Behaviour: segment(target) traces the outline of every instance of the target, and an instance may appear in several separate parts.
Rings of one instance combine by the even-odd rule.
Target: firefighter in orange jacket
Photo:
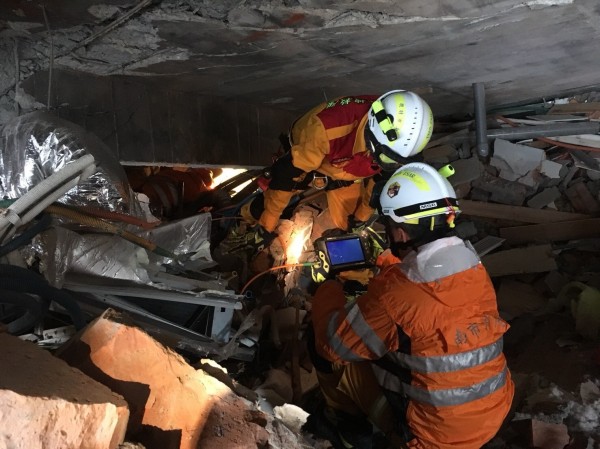
[[[276,161],[270,171],[272,176],[267,190],[242,208],[241,215],[252,227],[250,232],[246,234],[244,243],[259,249],[272,239],[280,217],[295,193],[313,187],[326,190],[328,205],[334,227],[346,230],[349,225],[367,221],[374,212],[369,203],[373,183],[371,177],[383,170],[393,171],[409,158],[421,152],[431,137],[433,125],[433,117],[430,109],[423,99],[414,93],[396,89],[380,96],[355,96],[341,97],[317,106],[298,119],[293,125],[289,135],[290,151]]]
[[[362,417],[390,435],[395,447],[426,449],[478,449],[495,435],[509,410],[515,390],[502,349],[503,335],[510,326],[499,317],[494,289],[489,277],[473,248],[457,237],[444,237],[459,210],[455,193],[446,179],[429,165],[411,162],[395,172],[382,189],[380,197],[380,211],[386,221],[386,231],[396,253],[405,245],[415,249],[401,261],[383,268],[369,283],[367,292],[354,301],[346,303],[341,283],[330,280],[319,286],[313,301],[314,349],[320,384],[328,406],[330,421],[338,423],[337,431],[344,447],[369,448],[370,426],[359,426]]]

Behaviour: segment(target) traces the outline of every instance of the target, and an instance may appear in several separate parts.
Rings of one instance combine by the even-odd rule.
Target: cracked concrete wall
[[[236,100],[156,88],[142,83],[140,77],[107,77],[66,70],[56,70],[53,75],[54,79],[51,102],[55,107],[51,110],[60,117],[81,126],[99,137],[114,153],[122,163],[186,164],[199,166],[210,165],[261,167],[269,164],[273,153],[277,151],[279,144],[277,137],[280,132],[285,132],[295,117],[288,112],[249,104]],[[48,82],[48,73],[42,70],[21,84],[31,94],[30,99],[41,98],[44,104],[38,103],[39,108],[45,108]]]

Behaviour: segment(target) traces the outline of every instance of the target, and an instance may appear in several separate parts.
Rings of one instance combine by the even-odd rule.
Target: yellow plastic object
[[[575,320],[577,332],[583,336],[595,340],[600,340],[600,290],[586,285],[580,282],[570,282],[563,287],[558,295],[559,303],[566,305],[569,301],[572,315]]]
[[[379,125],[384,134],[393,129],[393,125],[392,122],[386,114],[385,118],[378,120]],[[372,104],[372,108],[376,115],[376,117],[378,113],[383,111],[385,114],[385,109],[383,104],[379,99]]]
[[[451,176],[455,173],[455,170],[453,166],[449,164],[447,164],[439,169],[438,172],[441,175],[445,178],[449,178]]]

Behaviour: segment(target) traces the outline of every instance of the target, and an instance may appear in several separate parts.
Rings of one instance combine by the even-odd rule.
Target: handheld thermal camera
[[[317,239],[314,243],[318,258],[320,263],[329,267],[325,270],[332,274],[342,271],[365,268],[371,266],[371,252],[369,246],[364,238],[355,234],[344,234],[344,235],[329,237],[324,237]]]

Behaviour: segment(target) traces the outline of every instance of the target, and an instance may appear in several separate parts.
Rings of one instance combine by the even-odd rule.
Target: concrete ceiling
[[[49,38],[41,4],[27,0],[3,0],[0,6],[0,56],[4,60],[0,73],[0,96],[14,87],[13,47],[17,44],[20,61],[20,81],[49,66],[50,47],[54,55],[53,67],[114,76],[142,76],[147,83],[169,89],[233,98],[253,104],[268,105],[300,113],[323,99],[347,94],[376,93],[396,88],[414,89],[428,100],[438,116],[472,111],[471,83],[485,82],[489,107],[592,89],[598,82],[600,60],[597,56],[597,42],[600,37],[600,3],[596,0],[404,0],[344,1],[320,0],[153,0],[123,23],[82,47],[82,42],[126,14],[142,0],[48,0],[44,7],[53,36]]]

